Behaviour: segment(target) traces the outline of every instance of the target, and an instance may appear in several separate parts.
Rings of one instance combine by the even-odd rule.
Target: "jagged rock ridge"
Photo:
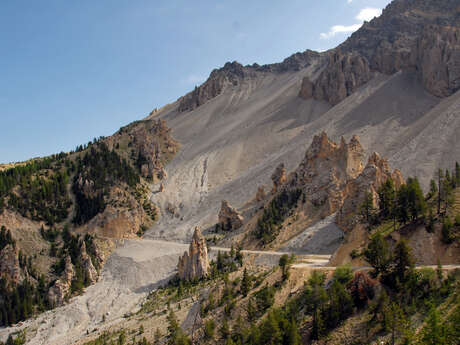
[[[180,98],[178,110],[181,112],[193,110],[222,93],[225,88],[231,86],[236,86],[241,83],[246,79],[255,77],[259,73],[267,72],[278,73],[282,73],[290,71],[297,71],[309,66],[312,62],[320,56],[320,54],[311,50],[307,50],[301,53],[296,53],[282,61],[284,62],[260,66],[256,64],[244,66],[237,62],[227,62],[222,68],[213,70],[208,78],[202,85],[198,86],[191,92]]]
[[[319,135],[315,136],[302,161],[296,170],[289,174],[288,180],[284,187],[288,189],[297,188],[302,189],[309,200],[317,207],[321,207],[322,216],[329,216],[337,211],[337,223],[345,230],[349,230],[356,220],[350,216],[356,215],[356,211],[364,200],[366,194],[370,192],[377,201],[377,190],[388,178],[392,178],[396,187],[401,186],[404,182],[401,172],[397,169],[391,171],[388,161],[375,152],[369,156],[366,166],[363,165],[364,151],[358,137],[354,135],[348,143],[342,138],[339,145],[329,139],[324,131]]]

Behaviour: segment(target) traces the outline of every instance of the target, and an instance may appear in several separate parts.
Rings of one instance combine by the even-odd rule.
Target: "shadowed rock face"
[[[71,284],[72,280],[75,275],[74,267],[73,267],[70,256],[66,256],[65,269],[63,274],[61,278],[57,280],[48,292],[48,298],[51,304],[55,306],[59,306],[63,305],[70,292]]]
[[[221,205],[221,209],[218,217],[218,221],[222,230],[227,231],[232,231],[240,228],[243,224],[243,218],[239,212],[234,208],[225,200],[223,200]]]
[[[450,0],[396,0],[386,7],[382,15],[365,24],[346,41],[330,53],[329,59],[322,73],[314,81],[309,78],[304,79],[299,95],[305,99],[312,98],[325,101],[335,106],[372,78],[372,71],[390,75],[402,70],[416,71],[425,89],[433,95],[440,97],[448,97],[460,89],[460,6],[458,1]]]
[[[0,252],[0,277],[4,279],[8,283],[6,284],[16,285],[24,280],[24,275],[20,267],[18,255],[18,249],[14,246],[8,243]]]
[[[90,256],[87,254],[85,241],[83,241],[81,249],[80,258],[83,268],[90,282],[92,283],[96,282],[98,277],[98,273],[93,264]]]
[[[456,27],[446,27],[433,25],[426,28],[423,32],[422,36],[418,39],[415,47],[413,50],[413,62],[416,66],[424,87],[434,95],[440,97],[447,97],[460,88],[460,28]]]
[[[210,268],[209,263],[205,238],[202,235],[199,227],[196,227],[192,238],[192,241],[189,248],[189,252],[185,252],[183,256],[179,258],[178,269],[178,275],[181,280],[191,280],[200,279],[207,276]]]
[[[330,54],[327,66],[313,84],[308,77],[304,78],[299,95],[305,99],[313,98],[317,100],[323,100],[333,105],[340,103],[344,99],[356,91],[356,89],[368,82],[372,76],[367,59],[357,54],[348,53],[344,54],[339,51],[334,51]]]

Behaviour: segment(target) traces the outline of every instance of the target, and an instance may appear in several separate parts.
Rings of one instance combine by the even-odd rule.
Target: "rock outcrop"
[[[401,173],[398,169],[391,171],[387,160],[383,158],[378,154],[374,152],[369,158],[366,166],[357,178],[350,181],[347,187],[347,195],[343,205],[337,215],[336,221],[343,229],[348,230],[352,228],[359,220],[355,217],[349,217],[355,215],[360,206],[363,202],[367,193],[371,193],[374,201],[374,206],[377,207],[378,194],[377,193],[378,189],[390,178],[394,181],[395,187],[398,188],[405,183]]]
[[[187,111],[191,111],[217,96],[228,86],[235,86],[242,82],[241,81],[255,72],[249,67],[245,67],[237,62],[227,62],[223,68],[213,70],[205,83],[196,88],[191,92],[181,98],[180,101],[178,110],[181,112]]]
[[[69,295],[71,287],[72,279],[74,278],[75,274],[74,268],[71,261],[70,256],[67,256],[65,260],[65,269],[63,274],[61,278],[57,280],[49,290],[48,293],[48,298],[50,302],[53,306],[60,306],[64,304]]]
[[[431,25],[424,30],[422,35],[417,41],[416,45],[412,52],[413,63],[416,67],[421,80],[425,88],[434,95],[440,97],[447,97],[460,88],[460,27],[446,27]]]
[[[265,191],[263,186],[259,186],[256,194],[255,201],[258,202],[259,202],[265,199],[266,195]]]
[[[359,55],[350,53],[344,55],[339,51],[334,51],[330,54],[327,66],[314,83],[311,82],[308,77],[304,77],[299,96],[305,99],[313,98],[317,100],[323,100],[333,105],[337,104],[357,90],[361,86],[368,82],[372,77],[369,64],[366,59]]]
[[[91,234],[97,234],[104,237],[115,238],[126,238],[137,237],[136,233],[141,226],[149,222],[149,217],[146,213],[143,207],[136,199],[134,195],[127,190],[118,186],[114,186],[109,189],[109,194],[104,197],[108,200],[113,200],[114,202],[108,203],[103,212],[98,214],[81,227],[81,232],[87,232]]]
[[[456,0],[440,0],[436,1],[422,0],[395,0],[384,9],[382,15],[366,23],[340,46],[329,53],[329,60],[325,65],[323,70],[316,79],[312,80],[305,78],[302,84],[299,96],[305,99],[313,98],[319,100],[323,100],[335,105],[351,94],[358,88],[370,80],[375,72],[391,75],[401,70],[416,72],[421,82],[427,91],[438,97],[448,97],[460,89],[460,6]]]
[[[232,231],[240,228],[243,224],[244,219],[238,211],[233,207],[225,200],[222,200],[221,207],[218,217],[218,222],[221,229],[225,231]]]
[[[11,244],[7,244],[0,252],[0,277],[4,279],[8,285],[16,285],[24,280],[25,276],[22,271],[20,266],[19,259],[19,255],[17,247]]]
[[[94,266],[90,256],[87,254],[85,241],[84,240],[80,249],[80,260],[85,273],[88,278],[88,280],[92,283],[96,282],[98,278],[98,273]]]
[[[189,248],[189,252],[184,252],[183,256],[179,258],[178,269],[178,275],[181,280],[188,280],[188,281],[200,279],[208,276],[210,267],[209,263],[205,238],[202,235],[199,227],[196,227],[192,239],[192,241]]]
[[[311,145],[307,151],[304,158],[297,169],[290,175],[286,186],[290,188],[299,188],[303,189],[308,199],[316,206],[327,206],[324,212],[328,215],[338,210],[342,205],[347,195],[347,185],[350,180],[354,179],[362,172],[363,168],[362,160],[364,155],[363,149],[357,136],[353,136],[348,144],[342,137],[340,145],[336,144],[328,138],[325,132],[314,137]]]
[[[147,120],[137,121],[127,126],[123,127],[112,136],[104,139],[110,151],[111,149],[119,150],[122,154],[126,149],[129,153],[129,157],[134,160],[133,164],[139,168],[142,177],[152,179],[156,182],[167,177],[164,164],[170,160],[177,152],[179,145],[171,136],[171,131],[167,126],[165,121],[161,119],[145,119]]]
[[[286,174],[286,170],[284,164],[285,163],[280,163],[275,170],[271,177],[273,184],[272,192],[273,194],[277,192],[280,188],[286,181],[287,179]]]

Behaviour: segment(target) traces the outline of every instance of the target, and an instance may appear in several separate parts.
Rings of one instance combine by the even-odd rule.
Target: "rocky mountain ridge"
[[[460,89],[460,37],[459,33],[460,17],[460,7],[458,3],[451,0],[431,1],[420,0],[416,1],[402,0],[397,0],[388,5],[381,16],[366,23],[348,39],[335,50],[328,52],[329,59],[324,70],[316,80],[312,81],[307,77],[304,81],[299,95],[306,99],[313,97],[318,100],[323,100],[333,105],[337,104],[353,93],[356,89],[365,84],[371,79],[371,72],[377,72],[390,75],[402,70],[415,71],[426,90],[437,97],[448,97]]]
[[[191,111],[204,104],[208,101],[218,96],[227,87],[236,86],[240,84],[246,79],[255,78],[258,73],[270,72],[273,73],[283,73],[291,71],[298,71],[311,65],[312,61],[319,58],[320,54],[311,50],[307,50],[301,53],[296,53],[285,59],[284,62],[265,65],[261,66],[257,64],[243,66],[236,61],[232,62],[227,62],[222,68],[213,70],[207,80],[201,85],[197,87],[192,91],[179,99],[179,105],[178,109],[180,112]]]

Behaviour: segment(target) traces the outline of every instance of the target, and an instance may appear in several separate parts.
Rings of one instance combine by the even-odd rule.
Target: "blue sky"
[[[211,71],[229,61],[236,60],[243,64],[279,62],[293,53],[307,49],[324,50],[334,47],[342,41],[365,20],[371,18],[390,2],[389,0],[324,0],[254,1],[226,0],[203,1],[119,0],[85,0],[73,1],[51,0],[0,0],[0,163],[11,162],[73,149],[77,145],[102,135],[109,135],[125,124],[144,117],[154,108],[170,103],[204,81]]]

